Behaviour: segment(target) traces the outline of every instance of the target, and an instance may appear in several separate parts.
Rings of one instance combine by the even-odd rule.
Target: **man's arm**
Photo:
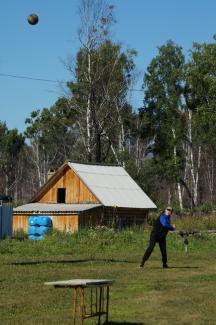
[[[160,221],[163,227],[172,231],[176,228],[174,226],[170,224],[170,220],[168,216],[164,214],[163,213],[160,217]]]

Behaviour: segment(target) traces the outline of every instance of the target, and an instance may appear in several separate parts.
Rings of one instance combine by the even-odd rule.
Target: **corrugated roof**
[[[117,166],[111,166],[91,165],[68,162],[68,164],[88,187],[92,192],[100,201],[104,206],[113,206],[129,208],[142,208],[147,209],[152,208],[156,208],[156,206],[153,202],[130,176],[123,167]]]
[[[80,212],[88,210],[102,206],[101,204],[72,204],[54,203],[50,204],[46,203],[30,203],[14,208],[13,211],[16,212],[21,212],[40,213],[50,213],[54,212],[61,213],[59,212],[67,213],[71,213]]]

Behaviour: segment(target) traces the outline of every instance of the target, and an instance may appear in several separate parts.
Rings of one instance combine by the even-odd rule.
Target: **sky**
[[[69,58],[74,58],[80,46],[78,39],[78,29],[80,25],[80,19],[78,14],[79,0],[0,0],[0,121],[5,122],[9,130],[16,128],[23,133],[25,129],[25,119],[29,117],[32,111],[51,107],[59,97],[64,95],[64,84],[73,77],[65,67],[64,62]],[[141,107],[144,93],[140,91],[144,74],[151,61],[158,53],[158,47],[163,45],[169,40],[174,41],[177,45],[182,46],[184,54],[187,56],[194,42],[211,42],[213,36],[216,32],[216,21],[215,17],[216,7],[216,0],[133,0],[110,0],[109,3],[114,5],[114,12],[117,22],[112,29],[112,37],[114,41],[121,43],[123,50],[134,48],[138,53],[135,60],[137,72],[139,76],[129,99],[134,109]],[[39,23],[33,27],[27,23],[27,16],[32,13],[36,13],[39,17]]]

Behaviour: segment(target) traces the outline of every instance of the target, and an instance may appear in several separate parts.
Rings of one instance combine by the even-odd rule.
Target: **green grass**
[[[72,293],[70,289],[55,289],[49,286],[45,286],[43,282],[79,278],[105,278],[116,280],[110,292],[110,324],[128,324],[163,325],[172,324],[216,325],[216,235],[209,235],[205,233],[189,238],[189,246],[187,254],[184,249],[183,239],[175,233],[170,233],[167,238],[168,246],[168,254],[170,269],[162,269],[159,249],[157,246],[143,270],[138,268],[140,260],[149,238],[149,233],[138,229],[121,231],[102,229],[92,230],[80,232],[73,235],[56,233],[50,234],[45,240],[36,242],[30,241],[6,240],[0,241],[0,322],[5,325],[14,324],[26,325],[57,324],[72,324]],[[96,324],[96,320],[85,320],[84,324]]]

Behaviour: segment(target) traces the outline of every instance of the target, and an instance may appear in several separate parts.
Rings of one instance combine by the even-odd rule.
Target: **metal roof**
[[[101,204],[73,204],[53,203],[30,203],[15,208],[14,207],[13,212],[18,213],[22,212],[41,213],[54,213],[52,212],[58,213],[62,213],[60,212],[67,213],[71,213],[80,212],[88,210],[102,206]]]
[[[147,209],[152,208],[156,208],[156,206],[153,202],[130,176],[123,167],[117,166],[113,166],[91,165],[68,162],[68,164],[88,187],[93,194],[97,197],[104,206],[112,206],[128,208],[142,208]]]

